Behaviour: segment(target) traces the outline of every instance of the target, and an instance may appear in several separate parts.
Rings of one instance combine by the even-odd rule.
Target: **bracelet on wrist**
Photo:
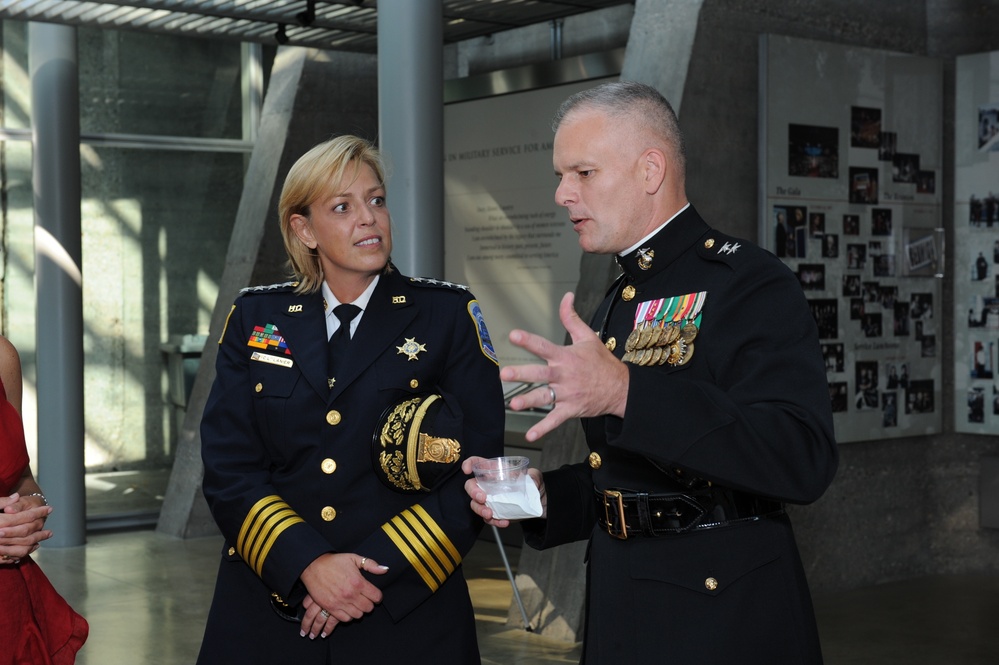
[[[42,493],[36,492],[35,493],[31,493],[23,496],[30,497],[38,497],[42,499],[44,506],[48,506],[49,504],[46,498]]]

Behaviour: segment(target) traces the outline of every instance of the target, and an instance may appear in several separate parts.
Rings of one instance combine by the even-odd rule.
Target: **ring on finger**
[[[320,615],[325,619],[328,619],[330,616],[329,610],[323,609],[320,611]]]
[[[368,561],[367,557],[362,557],[360,564],[360,567],[362,568],[366,565],[367,559]]]
[[[556,403],[557,398],[556,393],[553,387],[549,383],[548,387],[550,398],[550,404],[554,407]]]

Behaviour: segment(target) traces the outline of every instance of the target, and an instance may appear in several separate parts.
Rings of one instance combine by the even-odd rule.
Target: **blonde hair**
[[[313,293],[320,288],[323,278],[323,274],[317,251],[308,247],[300,240],[292,227],[291,219],[295,214],[310,217],[310,207],[325,196],[348,185],[357,177],[363,165],[370,166],[380,184],[385,182],[385,170],[380,153],[369,141],[352,135],[342,135],[329,140],[314,147],[297,160],[288,172],[282,190],[278,207],[280,227],[291,271],[299,282],[296,293]]]

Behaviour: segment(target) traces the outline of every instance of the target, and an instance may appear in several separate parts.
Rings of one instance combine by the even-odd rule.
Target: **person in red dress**
[[[71,665],[87,637],[90,629],[85,619],[73,610],[54,588],[39,567],[29,556],[52,533],[44,528],[45,520],[52,510],[31,474],[20,411],[22,386],[20,362],[16,349],[6,338],[0,336],[0,596],[3,600],[3,610],[0,614],[0,665]]]

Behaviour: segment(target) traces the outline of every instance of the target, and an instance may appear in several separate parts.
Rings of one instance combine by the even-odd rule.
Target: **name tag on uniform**
[[[251,356],[251,360],[268,363],[290,368],[294,364],[292,359],[284,357],[282,357],[266,354],[259,352],[253,352]]]

